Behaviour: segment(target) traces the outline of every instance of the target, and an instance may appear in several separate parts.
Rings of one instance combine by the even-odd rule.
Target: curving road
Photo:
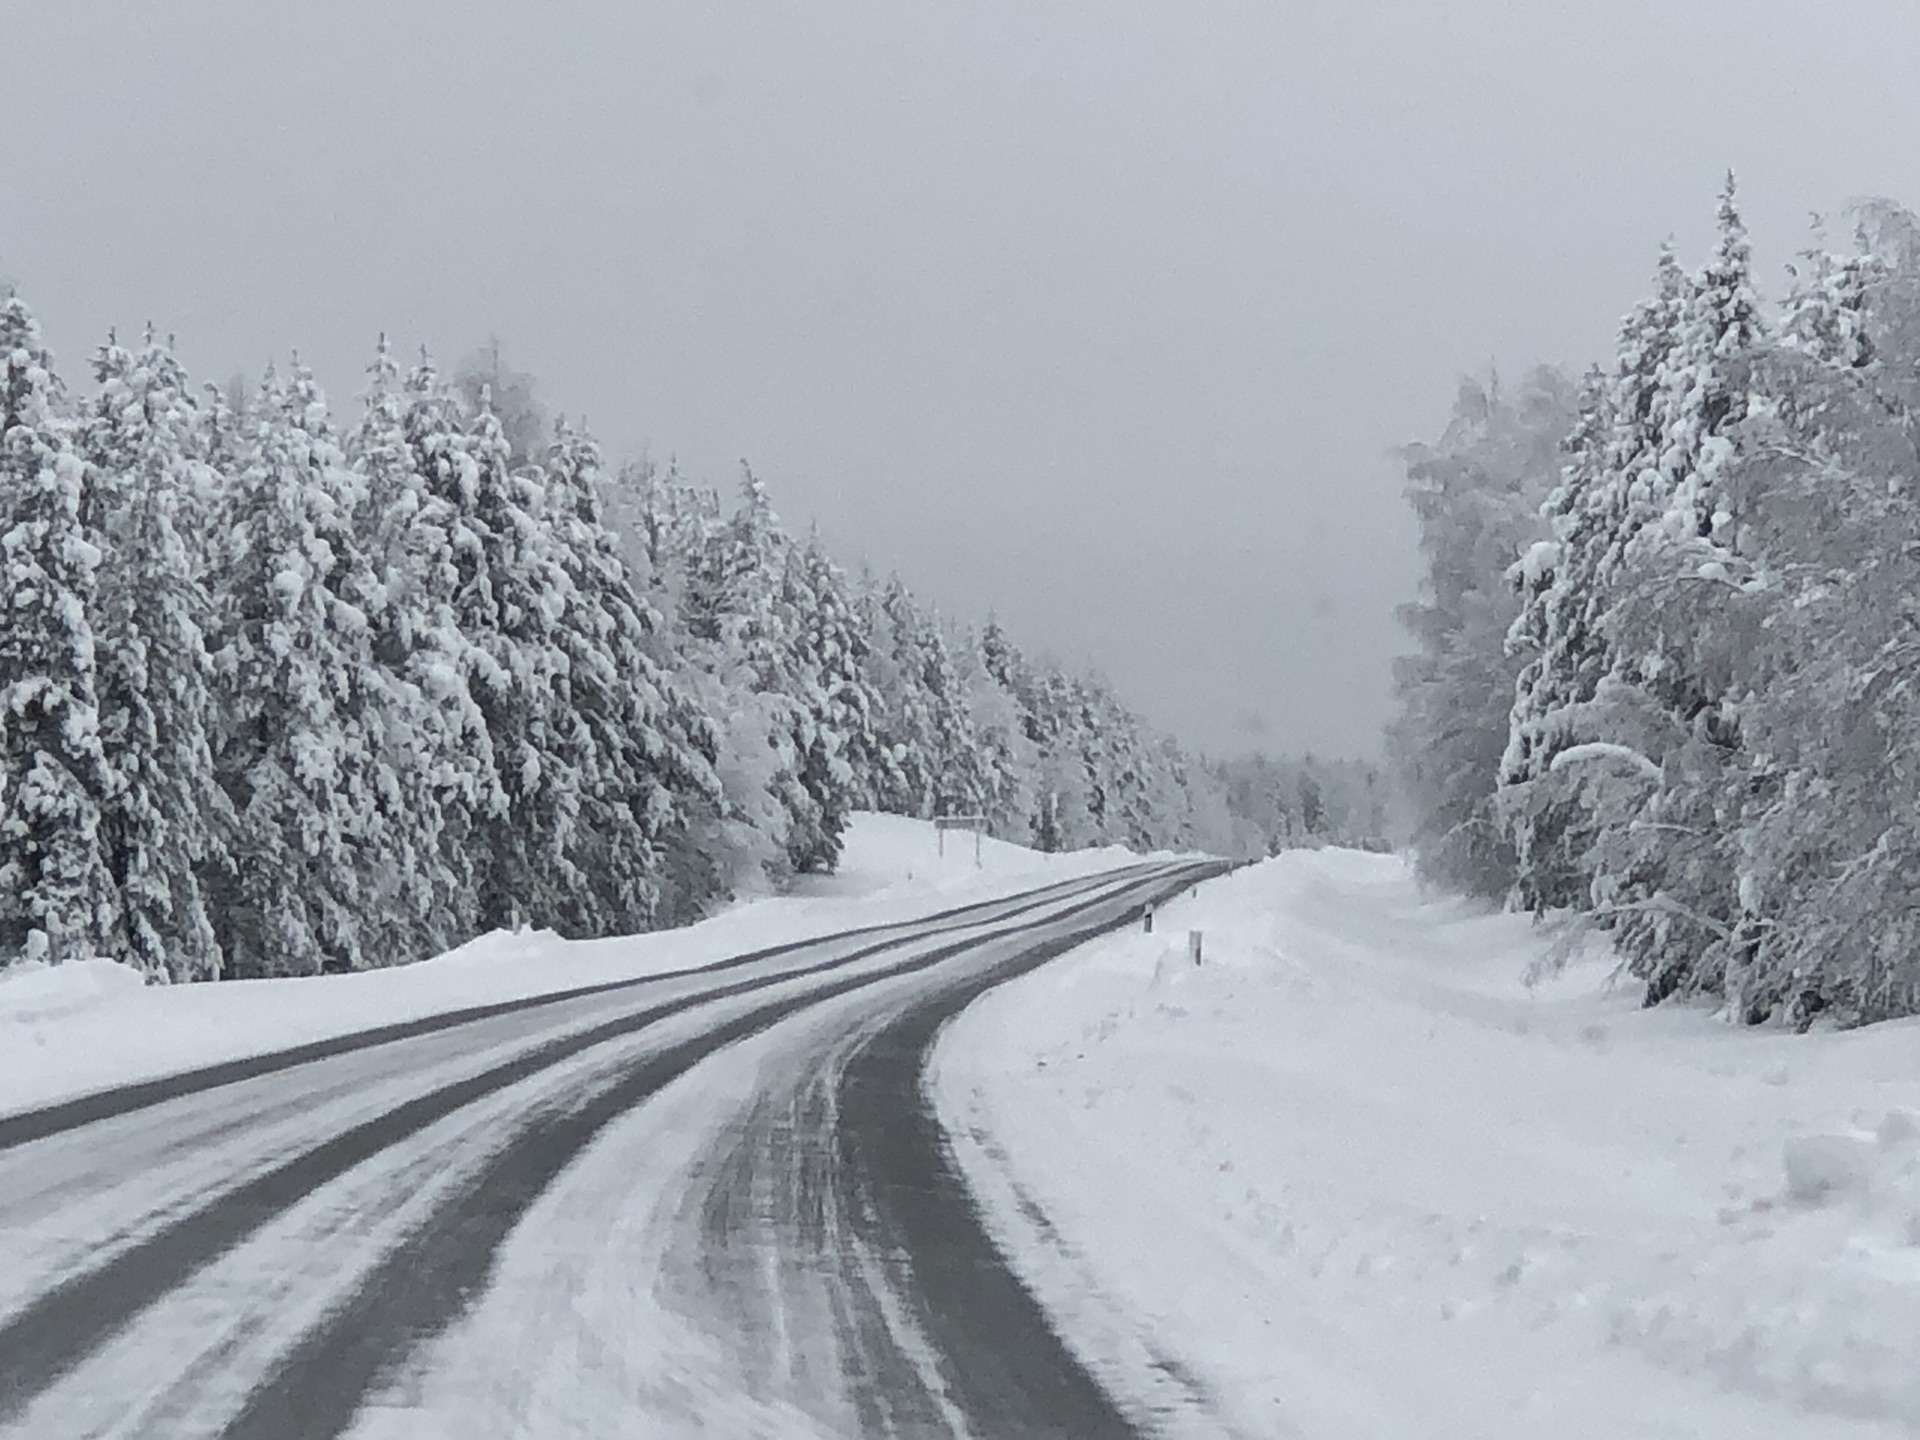
[[[797,943],[682,972],[461,1012],[131,1087],[0,1120],[0,1437],[219,1437],[223,1440],[603,1435],[1105,1437],[1138,1432],[1061,1343],[989,1240],[921,1091],[920,1074],[939,1026],[986,988],[1054,957],[1223,867],[1149,863],[915,921]]]

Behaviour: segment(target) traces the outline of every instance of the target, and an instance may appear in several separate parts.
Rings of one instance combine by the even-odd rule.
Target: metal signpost
[[[944,857],[944,846],[946,831],[953,829],[971,829],[975,839],[975,863],[978,868],[982,863],[982,836],[986,826],[986,817],[976,815],[936,817],[934,823],[936,827],[938,854]]]

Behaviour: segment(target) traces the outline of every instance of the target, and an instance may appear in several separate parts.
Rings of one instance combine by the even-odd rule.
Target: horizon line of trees
[[[1663,248],[1652,294],[1622,322],[1616,356],[1578,381],[1547,368],[1509,391],[1492,377],[1463,384],[1452,422],[1438,443],[1407,449],[1408,496],[1418,516],[1427,571],[1421,599],[1402,611],[1418,650],[1397,665],[1398,712],[1389,734],[1421,872],[1432,881],[1540,913],[1565,910],[1606,930],[1649,1002],[1708,996],[1735,1022],[1853,1025],[1920,1012],[1920,388],[1920,218],[1888,200],[1853,207],[1850,245],[1832,251],[1817,235],[1774,304],[1755,289],[1748,238],[1729,176],[1711,257],[1693,272]]]
[[[404,372],[381,340],[357,420],[339,427],[308,370],[269,371],[249,396],[191,384],[167,340],[108,341],[92,356],[93,392],[78,397],[62,383],[25,303],[10,295],[0,315],[0,964],[106,954],[173,981],[353,970],[425,957],[493,928],[535,925],[577,937],[627,933],[695,919],[718,900],[833,868],[851,811],[986,816],[993,834],[1054,851],[1106,844],[1264,854],[1288,844],[1367,841],[1385,828],[1378,776],[1359,764],[1201,760],[1138,720],[1101,681],[1025,656],[993,621],[978,629],[946,623],[893,578],[849,577],[813,536],[788,534],[750,470],[734,509],[672,469],[635,464],[609,476],[590,437],[563,420],[546,426],[527,378],[486,363],[444,377],[426,357]]]

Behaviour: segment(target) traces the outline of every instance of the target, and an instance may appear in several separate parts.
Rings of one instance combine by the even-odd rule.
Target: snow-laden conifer
[[[226,579],[216,660],[221,712],[215,768],[237,817],[233,881],[220,888],[218,918],[230,973],[246,976],[304,974],[361,967],[390,961],[381,907],[392,847],[387,818],[399,797],[391,792],[378,690],[371,683],[371,633],[366,611],[355,601],[368,573],[352,527],[355,488],[311,377],[298,369],[289,385],[269,371],[247,423],[250,431],[221,542],[221,570]]]
[[[1033,789],[1037,751],[1025,729],[1022,709],[1015,695],[998,679],[986,652],[990,644],[1004,647],[1006,642],[995,626],[991,642],[986,633],[956,631],[951,649],[955,664],[956,683],[965,708],[965,724],[974,738],[973,755],[976,767],[979,812],[987,817],[993,833],[1023,844],[1031,837],[1036,805]]]
[[[934,815],[980,815],[988,812],[993,789],[989,774],[993,762],[983,756],[981,742],[945,624],[936,612],[919,612],[915,647],[930,720],[930,751],[936,757],[931,800]]]
[[[578,865],[590,884],[585,904],[576,907],[575,923],[601,934],[646,929],[664,915],[685,920],[709,897],[689,887],[686,849],[695,826],[724,802],[712,764],[716,742],[710,725],[674,688],[648,649],[658,621],[641,600],[601,514],[599,453],[590,439],[564,421],[558,422],[544,463],[545,514],[560,566],[571,583],[557,639],[565,660],[565,698],[586,756]]]
[[[456,505],[433,488],[430,472],[459,434],[459,418],[425,360],[403,383],[383,337],[371,367],[362,417],[346,440],[346,454],[360,480],[357,522],[377,584],[368,604],[373,660],[391,698],[386,752],[401,797],[408,861],[401,893],[422,944],[439,949],[471,936],[478,924],[483,823],[505,806],[486,723],[472,692],[477,659],[455,613],[463,557],[480,549]]]
[[[816,535],[787,551],[780,602],[791,638],[790,677],[809,713],[809,733],[801,744],[800,777],[821,814],[820,835],[811,847],[791,849],[797,869],[830,871],[837,861],[841,834],[880,765],[872,718],[878,706],[867,679],[868,633],[845,576],[827,557]]]
[[[1416,643],[1415,653],[1394,662],[1397,712],[1389,731],[1390,748],[1409,809],[1415,858],[1424,877],[1470,893],[1503,899],[1516,882],[1516,857],[1493,806],[1521,660],[1507,651],[1503,639],[1519,615],[1522,599],[1506,572],[1518,556],[1547,538],[1538,510],[1559,482],[1563,440],[1572,424],[1576,396],[1571,382],[1557,371],[1539,370],[1511,391],[1494,376],[1462,382],[1449,427],[1436,445],[1408,447],[1406,493],[1420,526],[1423,575],[1419,600],[1401,607],[1398,616]]]
[[[1719,206],[1716,248],[1689,291],[1674,344],[1662,363],[1652,416],[1660,435],[1653,466],[1631,479],[1627,518],[1601,576],[1600,623],[1614,657],[1608,681],[1633,701],[1615,707],[1615,726],[1587,738],[1625,746],[1658,769],[1659,781],[1638,781],[1622,770],[1594,847],[1594,900],[1612,924],[1616,944],[1655,996],[1695,991],[1723,994],[1747,964],[1766,918],[1745,906],[1739,894],[1738,816],[1752,792],[1751,758],[1741,746],[1739,708],[1751,682],[1752,632],[1762,617],[1748,597],[1767,588],[1765,561],[1741,523],[1752,507],[1744,430],[1755,405],[1756,349],[1762,339],[1759,302],[1752,285],[1750,247],[1729,180]]]
[[[178,981],[218,975],[221,956],[204,880],[228,869],[233,815],[215,775],[211,739],[214,718],[207,637],[214,614],[195,553],[202,532],[182,529],[197,523],[213,483],[195,452],[201,424],[186,375],[169,347],[149,332],[137,356],[111,340],[97,353],[93,367],[100,389],[82,429],[81,442],[89,468],[90,506],[107,560],[99,572],[94,622],[102,746],[117,783],[103,806],[102,830],[120,901],[119,957],[156,976]]]
[[[1755,612],[1747,686],[1739,711],[1741,745],[1750,757],[1738,841],[1738,881],[1743,909],[1763,920],[1729,967],[1724,983],[1731,1012],[1747,1020],[1779,1017],[1802,1025],[1819,1016],[1855,1023],[1920,1009],[1915,875],[1920,873],[1920,788],[1909,758],[1920,745],[1920,717],[1905,679],[1920,670],[1910,600],[1920,582],[1920,507],[1915,485],[1913,360],[1920,346],[1920,225],[1877,205],[1864,214],[1856,254],[1808,256],[1786,301],[1781,344],[1762,354],[1764,404],[1746,427],[1739,513],[1742,541],[1768,583],[1742,595]]]
[[[526,923],[572,925],[589,882],[578,866],[581,812],[591,759],[590,744],[566,700],[567,659],[560,634],[571,598],[571,584],[543,517],[545,498],[538,480],[513,471],[508,445],[497,419],[485,405],[436,460],[435,488],[461,511],[467,546],[454,614],[474,649],[477,703],[485,720],[505,801],[504,809],[489,819],[484,847],[490,865],[480,893],[480,922],[484,929]]]
[[[60,388],[34,318],[24,302],[13,296],[0,303],[0,559],[0,786],[0,956],[58,960],[107,951],[118,925],[117,902],[101,814],[117,786],[100,739],[95,640],[91,621],[102,554],[85,520],[90,504],[87,469],[55,404]]]
[[[968,700],[955,667],[951,647],[938,617],[922,610],[897,574],[868,603],[872,650],[869,665],[877,709],[875,723],[879,752],[874,789],[880,808],[924,816],[985,814],[989,787]]]
[[[1603,621],[1623,545],[1651,516],[1650,499],[1636,502],[1635,487],[1655,475],[1662,439],[1658,412],[1662,371],[1679,338],[1691,287],[1670,248],[1662,248],[1655,296],[1627,317],[1611,370],[1589,374],[1569,441],[1563,480],[1542,511],[1551,537],[1531,544],[1511,572],[1524,601],[1507,643],[1522,658],[1501,765],[1502,808],[1516,854],[1516,894],[1533,908],[1588,904],[1595,825],[1592,801],[1609,782],[1606,773],[1583,767],[1554,769],[1559,752],[1620,728],[1614,711],[1623,691],[1607,683],[1616,661]]]

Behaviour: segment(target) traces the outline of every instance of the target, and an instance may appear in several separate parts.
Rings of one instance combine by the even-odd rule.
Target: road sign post
[[[934,821],[937,837],[937,853],[943,857],[946,832],[953,829],[972,830],[975,840],[975,862],[978,869],[982,864],[982,838],[987,822],[983,815],[936,817]]]

